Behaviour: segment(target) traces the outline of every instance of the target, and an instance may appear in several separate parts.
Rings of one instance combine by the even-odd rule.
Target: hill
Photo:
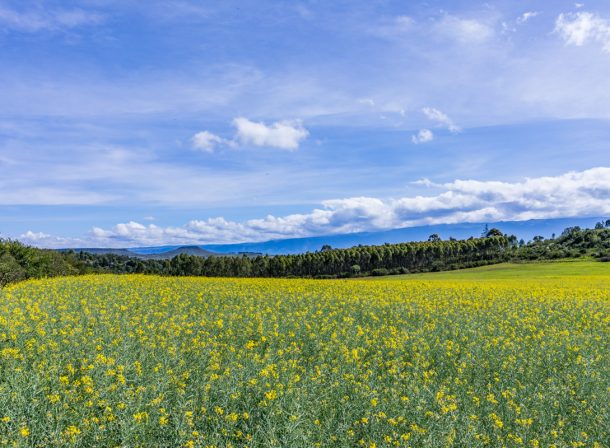
[[[374,232],[360,232],[356,233],[270,240],[261,242],[250,242],[231,244],[209,244],[189,247],[199,247],[211,253],[203,256],[223,254],[236,255],[256,255],[260,254],[279,255],[298,254],[317,251],[327,245],[338,249],[364,245],[378,245],[420,241],[426,241],[431,234],[437,234],[443,239],[465,239],[480,236],[486,225],[490,228],[496,228],[505,234],[514,235],[526,241],[532,240],[536,236],[551,238],[554,234],[558,235],[567,227],[576,226],[587,228],[604,218],[561,218],[557,219],[544,219],[521,221],[507,221],[484,223],[468,223],[429,225]],[[168,254],[178,255],[182,246],[170,245],[166,246],[139,247],[120,249],[73,249],[77,252],[81,250],[92,253],[110,253],[147,259],[147,255],[167,255],[159,258],[171,258]]]
[[[213,256],[219,256],[228,255],[211,251],[195,245],[181,246],[157,247],[126,249],[102,248],[86,248],[66,249],[60,250],[64,252],[73,251],[77,253],[84,252],[96,255],[112,255],[123,256],[145,260],[150,259],[162,260],[165,259],[170,259],[181,254],[204,257]]]

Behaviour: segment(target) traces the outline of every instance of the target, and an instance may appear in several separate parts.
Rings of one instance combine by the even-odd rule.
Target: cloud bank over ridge
[[[521,220],[566,217],[610,215],[610,167],[598,167],[578,172],[569,172],[558,176],[531,178],[518,182],[460,180],[439,184],[424,179],[418,183],[438,191],[430,196],[415,196],[384,200],[370,197],[356,197],[323,201],[321,208],[317,208],[308,213],[273,216],[237,222],[218,217],[191,221],[182,226],[161,227],[154,224],[145,225],[137,222],[120,223],[110,229],[95,227],[84,238],[60,238],[31,230],[21,235],[21,240],[35,245],[49,247],[126,247],[155,245],[228,243],[381,230],[431,224],[470,222],[489,222],[507,220]]]

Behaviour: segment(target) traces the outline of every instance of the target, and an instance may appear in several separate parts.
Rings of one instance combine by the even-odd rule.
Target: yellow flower
[[[73,437],[78,435],[82,433],[81,432],[79,428],[73,425],[69,425],[64,431],[64,435],[68,436],[69,437]]]
[[[134,420],[138,423],[141,423],[147,420],[148,418],[148,414],[146,411],[142,411],[133,415]]]
[[[265,398],[270,401],[271,401],[277,398],[277,393],[275,390],[271,390],[265,393]]]

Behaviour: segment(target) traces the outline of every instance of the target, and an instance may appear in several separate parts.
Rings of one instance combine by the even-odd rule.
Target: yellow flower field
[[[333,281],[249,279],[168,278],[144,276],[89,276],[25,282],[0,291],[0,446],[197,447],[255,446],[420,447],[607,447],[610,435],[610,277],[549,279],[545,281],[502,280],[485,282],[459,281]]]

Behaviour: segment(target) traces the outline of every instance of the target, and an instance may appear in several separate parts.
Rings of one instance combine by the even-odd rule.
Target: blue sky
[[[513,1],[219,1],[0,1],[0,236],[16,238],[40,246],[127,246],[193,243],[218,243],[382,229],[431,223],[610,215],[610,6],[609,2]]]

